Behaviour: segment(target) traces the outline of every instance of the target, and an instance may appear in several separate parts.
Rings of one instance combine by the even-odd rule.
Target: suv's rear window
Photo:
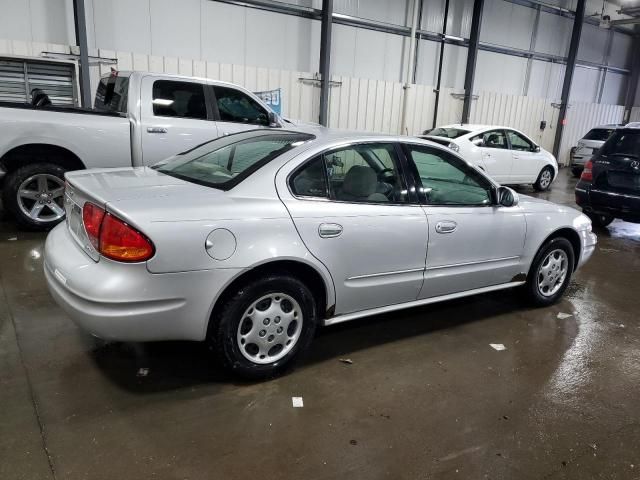
[[[295,132],[263,130],[253,130],[219,138],[157,164],[152,167],[163,173],[194,183],[226,190],[236,185],[260,168],[275,158],[307,141],[314,139],[313,135]]]
[[[640,128],[638,131],[620,130],[616,131],[605,144],[601,147],[600,152],[601,155],[606,156],[613,155],[640,158]]]
[[[610,129],[596,128],[589,131],[583,138],[585,140],[602,141],[606,141],[616,129]]]
[[[126,76],[117,76],[114,75],[101,78],[97,88],[94,106],[95,110],[119,113],[127,113],[127,103],[129,78]]]
[[[433,129],[424,131],[423,135],[437,136],[442,137],[454,139],[464,135],[471,131],[459,128],[447,128],[439,127]]]

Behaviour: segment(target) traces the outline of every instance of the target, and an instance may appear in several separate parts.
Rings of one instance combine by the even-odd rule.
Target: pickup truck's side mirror
[[[498,205],[505,207],[513,207],[518,205],[519,199],[518,195],[515,191],[508,187],[500,186],[498,189]]]
[[[278,116],[273,112],[269,112],[268,115],[268,123],[270,128],[276,128],[281,127],[281,126],[278,120]]]

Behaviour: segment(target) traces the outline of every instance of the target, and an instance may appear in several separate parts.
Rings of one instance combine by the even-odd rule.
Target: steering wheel
[[[390,183],[394,183],[395,179],[395,170],[392,168],[384,168],[377,173],[378,181],[383,182]]]

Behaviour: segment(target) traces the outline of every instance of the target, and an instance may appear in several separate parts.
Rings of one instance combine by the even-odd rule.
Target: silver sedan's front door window
[[[521,256],[523,251],[526,228],[524,214],[519,207],[504,207],[492,204],[492,184],[477,171],[455,156],[445,151],[427,146],[409,145],[408,149],[409,159],[413,163],[418,174],[426,205],[424,209],[428,217],[429,233],[425,279],[419,298],[426,298],[443,295],[510,282],[521,271]]]
[[[419,205],[410,203],[404,177],[393,144],[370,143],[356,145],[327,152],[308,161],[290,175],[286,187],[279,183],[279,193],[289,211],[303,242],[312,254],[328,268],[333,278],[336,289],[336,314],[347,313],[415,300],[418,296],[422,285],[427,242],[427,217]]]

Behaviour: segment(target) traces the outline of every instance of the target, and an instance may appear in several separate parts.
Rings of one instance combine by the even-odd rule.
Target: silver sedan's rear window
[[[219,138],[157,164],[152,167],[160,172],[194,183],[226,190],[236,185],[270,161],[295,147],[315,138],[313,135],[296,132],[271,130],[253,130]]]

